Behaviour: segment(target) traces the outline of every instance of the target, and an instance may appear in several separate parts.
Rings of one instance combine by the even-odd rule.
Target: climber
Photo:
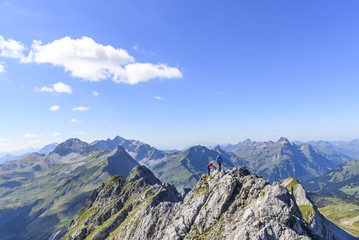
[[[221,169],[222,159],[220,155],[218,155],[216,159],[218,165],[219,171],[220,173]]]
[[[210,177],[210,167],[213,167],[215,169],[217,168],[213,166],[213,161],[207,165],[208,170],[208,174]]]

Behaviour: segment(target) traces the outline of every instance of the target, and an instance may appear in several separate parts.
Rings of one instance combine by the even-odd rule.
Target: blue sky
[[[341,1],[258,0],[244,1],[189,1],[185,0],[127,1],[83,1],[23,1],[0,1],[0,153],[26,147],[40,147],[48,143],[61,142],[71,137],[77,137],[86,141],[111,138],[117,135],[131,139],[137,139],[156,146],[182,147],[196,143],[234,143],[249,138],[253,140],[278,140],[282,135],[292,140],[350,140],[359,137],[359,99],[357,94],[359,87],[359,16],[357,12],[359,2],[355,0]]]

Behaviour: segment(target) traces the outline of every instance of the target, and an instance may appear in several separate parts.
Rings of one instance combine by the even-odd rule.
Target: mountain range
[[[348,142],[344,141],[322,141],[324,140],[316,141],[312,141],[306,142],[309,144],[315,147],[322,149],[326,149],[341,153],[348,156],[353,159],[359,158],[359,139],[355,139],[353,140]],[[302,144],[304,142],[296,141],[296,143]]]
[[[235,145],[228,145],[220,146],[226,151],[230,151],[240,158],[245,160],[245,164],[249,169],[257,174],[262,176],[270,181],[278,181],[285,178],[291,177],[295,177],[300,180],[305,180],[322,175],[327,171],[335,167],[342,162],[350,160],[350,158],[340,153],[331,151],[327,149],[319,149],[307,144],[298,145],[291,143],[285,138],[280,138],[277,142],[253,142],[249,140],[246,140]]]
[[[11,153],[7,153],[1,154],[0,160],[0,164],[4,163],[4,162],[16,160],[24,158],[28,156],[33,152],[36,152],[36,150],[32,148],[31,147],[30,152],[23,153],[24,151],[17,152],[19,151],[17,151],[10,154]],[[48,155],[57,145],[57,143],[53,143],[43,147],[43,148],[37,151],[37,153]],[[29,151],[29,150],[30,149],[26,150]]]
[[[194,146],[182,151],[161,151],[145,143],[135,140],[128,140],[118,136],[113,139],[101,140],[89,144],[76,139],[70,139],[62,143],[52,145],[47,147],[48,154],[33,153],[24,158],[4,163],[0,167],[0,232],[5,233],[2,238],[7,240],[14,239],[58,239],[64,235],[71,220],[75,218],[95,188],[104,187],[113,176],[120,176],[124,180],[135,166],[141,164],[147,166],[160,181],[168,183],[166,190],[178,188],[183,196],[173,200],[177,203],[191,189],[195,189],[203,175],[207,173],[207,164],[212,161],[220,154],[223,159],[222,173],[214,172],[212,178],[221,175],[237,166],[246,166],[251,172],[262,176],[270,182],[279,181],[288,177],[295,177],[301,181],[322,175],[350,159],[343,154],[326,149],[317,148],[307,144],[293,144],[283,137],[275,142],[253,142],[249,140],[233,145],[218,146],[212,149],[201,146]],[[162,185],[156,180],[157,184]]]
[[[106,150],[98,151],[94,146],[76,139],[70,139],[58,145],[48,156],[34,153],[23,159],[4,163],[0,167],[0,231],[3,239],[55,239],[63,235],[71,221],[79,211],[92,191],[103,183],[108,181],[115,174],[121,174],[125,178],[137,163],[120,145],[113,151]]]
[[[119,145],[125,148],[128,153],[136,160],[141,164],[148,166],[150,166],[157,160],[165,158],[166,156],[165,152],[159,150],[147,144],[137,140],[128,140],[123,138],[117,135],[114,139],[100,140],[95,141],[91,144],[95,146],[98,150],[113,150]]]

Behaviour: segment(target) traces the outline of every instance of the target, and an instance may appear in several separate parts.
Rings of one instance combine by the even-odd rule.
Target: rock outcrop
[[[305,191],[298,182],[291,179],[285,181],[280,184],[276,182],[271,185],[264,179],[249,172],[245,167],[236,167],[225,172],[214,171],[210,176],[204,174],[192,190],[182,197],[173,185],[163,184],[145,167],[139,165],[134,168],[125,181],[120,175],[115,175],[107,185],[103,185],[94,191],[77,219],[72,222],[68,232],[62,239],[139,239],[234,239],[239,240],[252,239],[277,239],[281,240],[294,239],[326,239],[330,240],[335,239],[324,218],[306,196]]]

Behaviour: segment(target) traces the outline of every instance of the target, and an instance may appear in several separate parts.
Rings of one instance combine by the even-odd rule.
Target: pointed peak
[[[119,140],[125,139],[123,138],[118,135],[113,139],[113,141],[116,140],[118,141]]]
[[[288,139],[284,137],[281,137],[277,142],[285,143],[289,144],[290,143]]]
[[[223,150],[218,144],[213,150],[217,151],[218,152],[222,152]]]
[[[161,183],[148,168],[143,165],[138,165],[134,167],[128,176],[126,180],[126,181],[133,182],[143,178],[148,183],[152,185],[156,184],[160,184],[161,186]]]

